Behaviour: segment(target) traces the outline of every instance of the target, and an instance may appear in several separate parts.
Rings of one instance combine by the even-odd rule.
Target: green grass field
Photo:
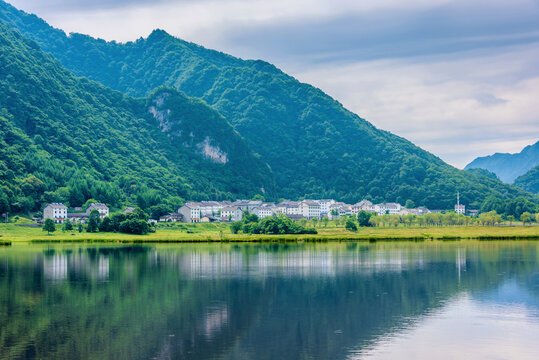
[[[135,235],[112,233],[90,233],[74,231],[64,232],[58,230],[50,235],[38,228],[23,227],[12,224],[0,224],[0,244],[8,244],[17,242],[177,242],[243,241],[248,242],[271,241],[319,241],[342,240],[385,240],[460,239],[539,239],[539,226],[483,226],[425,227],[360,228],[357,232],[346,231],[343,227],[330,223],[327,227],[322,226],[315,228],[320,232],[316,235],[260,235],[232,234],[228,224],[160,224],[156,232],[146,235]]]

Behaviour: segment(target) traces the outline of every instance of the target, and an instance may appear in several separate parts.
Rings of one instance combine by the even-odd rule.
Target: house
[[[179,213],[174,213],[174,212],[162,216],[159,218],[159,222],[182,222],[183,220],[183,215]]]
[[[274,203],[262,203],[260,206],[253,208],[252,213],[257,215],[259,219],[264,219],[262,218],[270,217],[274,215],[276,211],[276,207]]]
[[[242,219],[243,213],[242,209],[238,206],[226,206],[228,207],[224,207],[221,211],[221,217],[222,221],[241,221]]]
[[[69,220],[73,223],[86,223],[88,219],[88,215],[84,212],[75,212],[73,213],[68,213],[67,215]]]
[[[124,216],[125,215],[129,213],[131,213],[136,209],[133,207],[127,207],[123,212]]]
[[[317,201],[311,200],[303,200],[300,204],[299,206],[301,211],[301,215],[306,218],[308,219],[317,218],[319,219],[321,214],[321,209],[320,205]]]
[[[200,220],[201,223],[205,223],[216,222],[220,220],[217,217],[213,216],[203,216]]]
[[[458,205],[455,205],[454,209],[457,214],[465,214],[466,210],[465,212],[465,205],[461,205],[457,204]]]
[[[247,206],[247,210],[250,212],[252,212],[254,208],[261,206],[263,203],[263,201],[256,200],[252,200],[248,202]]]
[[[64,204],[58,203],[51,203],[46,206],[43,211],[43,221],[45,221],[45,219],[51,219],[56,223],[64,223],[67,218],[67,208]]]
[[[200,209],[201,216],[210,216],[217,215],[223,207],[223,205],[218,202],[214,201],[201,201],[201,202],[197,204]]]
[[[201,212],[200,208],[197,203],[191,202],[189,202],[184,205],[178,209],[178,213],[182,215],[183,215],[183,221],[189,223],[196,223],[200,222],[201,216]]]
[[[320,214],[323,216],[329,214],[331,205],[332,205],[336,202],[332,199],[321,199],[323,200],[318,200],[318,202],[320,205]]]
[[[396,203],[381,203],[383,204],[378,204],[374,205],[374,209],[375,211],[378,215],[391,214],[398,214],[401,210],[402,206],[400,204]]]
[[[468,211],[468,215],[472,217],[477,217],[479,212],[479,210],[471,209],[469,210]]]
[[[99,213],[101,219],[102,219],[109,215],[109,208],[103,203],[92,203],[86,210],[86,215],[89,216],[92,210],[97,210]]]

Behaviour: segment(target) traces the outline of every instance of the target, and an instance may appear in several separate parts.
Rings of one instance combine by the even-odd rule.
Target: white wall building
[[[400,204],[396,203],[381,203],[383,204],[378,204],[374,205],[374,209],[375,211],[378,215],[391,214],[398,214],[401,210],[402,206]]]
[[[46,206],[43,211],[43,221],[48,218],[48,219],[52,219],[55,223],[64,223],[67,218],[67,207],[64,205],[60,203],[51,203]]]
[[[243,213],[242,209],[237,206],[229,206],[221,209],[221,217],[222,221],[241,221]]]
[[[321,213],[321,209],[320,205],[317,201],[309,200],[305,200],[300,203],[300,205],[301,215],[306,218],[309,219],[316,218],[320,218]]]
[[[89,206],[86,211],[86,215],[89,216],[92,210],[94,210],[94,209],[98,211],[101,219],[109,215],[109,207],[102,203],[94,203]]]
[[[200,222],[201,216],[201,212],[199,207],[197,203],[189,202],[184,205],[178,209],[178,213],[182,214],[183,216],[183,221],[189,223],[196,223]]]
[[[323,200],[318,200],[318,202],[320,205],[320,214],[323,216],[328,215],[330,211],[331,205],[335,204],[335,201],[332,199],[321,199]]]
[[[457,214],[465,214],[465,205],[455,205],[454,209]]]

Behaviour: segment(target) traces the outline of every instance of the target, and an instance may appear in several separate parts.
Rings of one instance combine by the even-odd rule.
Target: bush
[[[357,226],[353,220],[349,219],[347,221],[345,226],[346,230],[354,232],[358,230]]]
[[[122,222],[119,227],[119,231],[123,233],[143,235],[148,234],[149,230],[149,226],[147,222],[145,220],[137,219],[129,219]]]

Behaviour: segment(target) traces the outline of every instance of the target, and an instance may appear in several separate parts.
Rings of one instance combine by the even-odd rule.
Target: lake
[[[126,246],[104,245],[18,245],[0,248],[0,359],[11,359],[281,359],[536,359],[539,352],[539,242],[500,241],[496,242],[461,241],[457,242],[361,242],[277,244],[201,244]]]

